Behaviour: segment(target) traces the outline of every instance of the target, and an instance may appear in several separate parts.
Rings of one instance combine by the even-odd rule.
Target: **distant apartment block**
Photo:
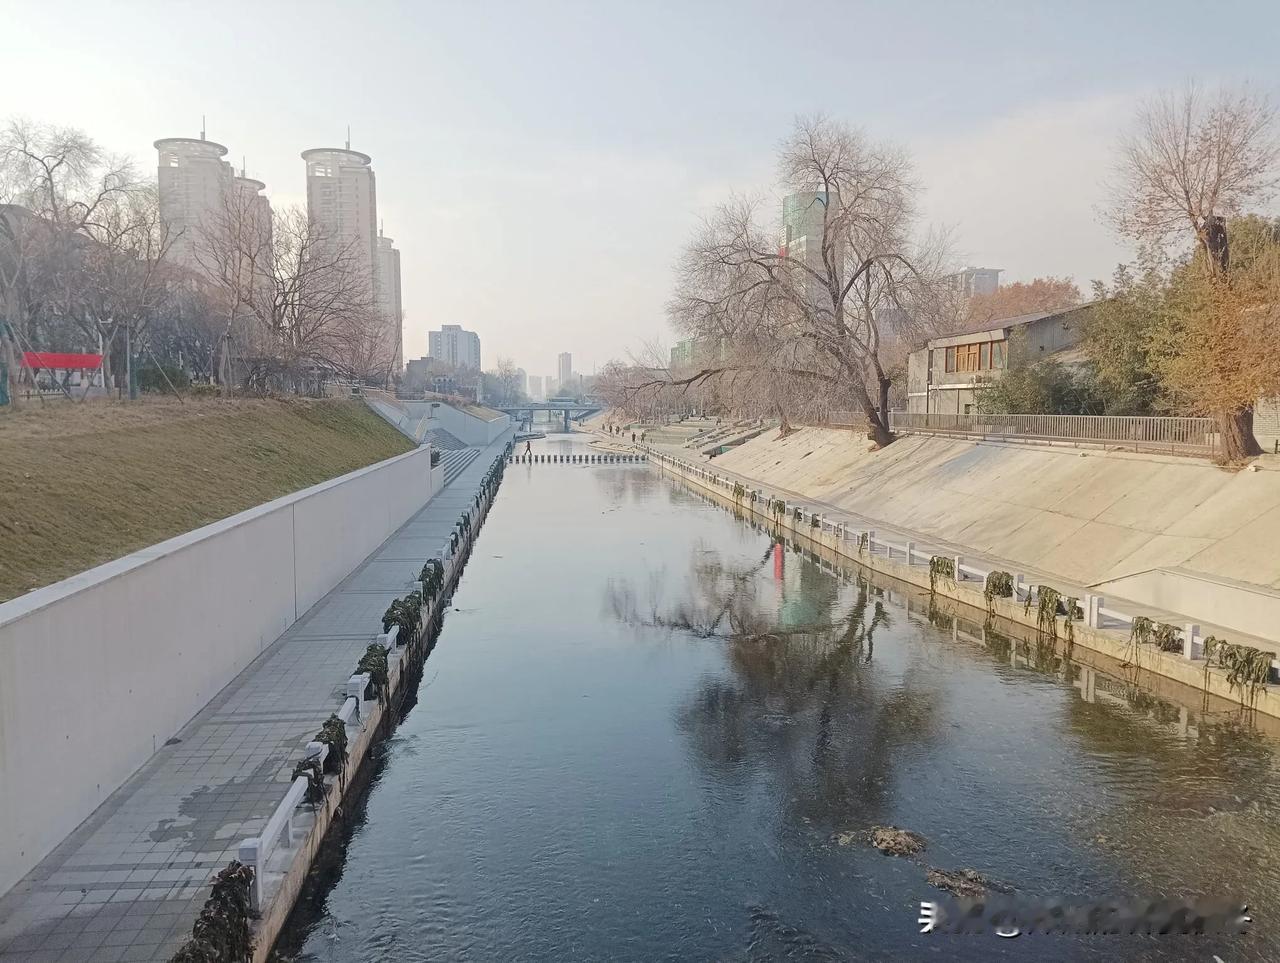
[[[400,252],[394,247],[393,240],[380,232],[377,241],[377,258],[376,289],[379,312],[387,326],[387,343],[394,351],[392,371],[398,373],[403,365],[403,321]]]
[[[573,381],[572,362],[572,356],[570,352],[563,352],[558,355],[558,386],[561,391],[568,390]]]
[[[1002,269],[969,267],[954,275],[950,279],[958,292],[966,298],[976,295],[994,293],[999,287],[999,279]]]
[[[670,350],[669,364],[672,369],[679,369],[700,367],[716,361],[723,361],[727,356],[727,344],[720,338],[691,338],[678,341]]]
[[[542,376],[530,375],[528,378],[528,387],[527,392],[531,400],[544,400],[546,396],[544,393],[543,380]]]
[[[157,186],[159,213],[172,239],[170,253],[174,262],[193,269],[198,267],[197,251],[203,244],[203,233],[213,229],[234,211],[253,230],[269,242],[271,213],[268,199],[261,194],[266,184],[242,175],[237,177],[231,164],[222,159],[229,151],[224,145],[202,138],[164,138],[153,142],[158,153]]]
[[[306,165],[307,207],[309,217],[331,241],[343,245],[351,244],[372,279],[378,263],[376,180],[369,155],[346,148],[318,148],[305,151],[301,155]]]
[[[443,325],[440,331],[429,331],[429,357],[459,368],[481,369],[481,351],[480,340],[477,333],[463,329],[460,325]]]

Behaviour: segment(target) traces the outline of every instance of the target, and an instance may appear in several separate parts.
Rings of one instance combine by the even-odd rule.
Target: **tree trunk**
[[[18,390],[19,366],[17,359],[18,355],[12,348],[12,344],[5,332],[4,327],[0,323],[0,360],[6,382],[5,387],[9,405],[15,411],[20,407],[20,403]]]
[[[776,406],[780,422],[780,426],[779,439],[785,438],[795,430],[790,424],[788,415],[784,407],[780,404]]]
[[[868,439],[872,441],[877,449],[883,448],[895,441],[896,437],[887,426],[887,418],[870,409],[867,413],[868,423]]]
[[[1219,412],[1216,417],[1222,441],[1223,457],[1226,462],[1233,462],[1263,454],[1261,447],[1258,443],[1253,431],[1254,411],[1252,405],[1233,412]]]

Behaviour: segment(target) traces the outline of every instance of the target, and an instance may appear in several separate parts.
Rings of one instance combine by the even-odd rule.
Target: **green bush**
[[[139,368],[136,372],[136,378],[139,390],[145,393],[160,393],[170,391],[169,382],[177,389],[181,390],[189,388],[191,384],[190,379],[185,370],[175,365],[158,365],[153,363]]]

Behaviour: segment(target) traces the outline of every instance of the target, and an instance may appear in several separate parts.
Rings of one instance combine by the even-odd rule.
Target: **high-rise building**
[[[399,372],[403,362],[403,320],[401,282],[400,253],[394,246],[392,240],[380,232],[377,241],[377,261],[376,284],[379,310],[388,327],[387,342],[394,350],[393,372]]]
[[[951,281],[962,296],[966,298],[981,294],[992,294],[999,288],[999,276],[1003,269],[969,267],[951,277]]]
[[[225,146],[205,139],[201,138],[164,138],[153,142],[158,154],[157,186],[159,214],[168,229],[171,240],[170,255],[174,261],[187,267],[197,267],[196,250],[201,240],[201,233],[222,208],[234,176],[231,165],[222,159],[228,150]]]
[[[526,371],[522,368],[517,368],[515,373],[516,375],[516,388],[519,394],[527,396],[529,387],[529,378]]]
[[[460,368],[481,369],[481,353],[480,340],[477,333],[463,329],[460,325],[442,325],[441,330],[429,332],[429,356],[447,364]]]
[[[543,391],[543,380],[542,376],[530,375],[528,378],[528,394],[531,400],[545,400],[545,395]]]
[[[570,390],[573,378],[572,371],[572,357],[570,352],[563,352],[558,355],[558,391],[563,392]]]
[[[352,244],[372,282],[378,263],[376,180],[369,155],[347,148],[320,148],[304,151],[301,156],[306,163],[307,191],[307,209],[310,220],[320,228],[329,240],[343,245]]]
[[[839,195],[834,192],[808,191],[785,196],[783,203],[783,234],[780,244],[780,253],[802,263],[820,275],[825,275],[826,268],[822,260],[822,248],[827,211],[832,204],[839,206]],[[810,303],[820,305],[826,302],[829,308],[829,294],[826,287],[818,278],[810,277],[806,286]]]

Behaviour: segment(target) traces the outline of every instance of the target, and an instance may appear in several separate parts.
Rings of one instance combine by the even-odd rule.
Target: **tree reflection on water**
[[[745,782],[763,775],[776,782],[781,798],[794,814],[820,826],[850,828],[873,824],[885,814],[893,787],[893,760],[900,749],[934,742],[942,692],[907,673],[880,671],[873,660],[876,633],[894,630],[890,615],[864,578],[847,583],[805,560],[786,554],[783,577],[782,544],[775,541],[764,555],[747,563],[730,564],[718,553],[695,548],[687,577],[667,599],[665,573],[655,573],[643,597],[632,582],[611,583],[606,606],[616,618],[628,624],[662,629],[725,643],[728,674],[706,677],[678,714],[698,765],[721,780]]]

